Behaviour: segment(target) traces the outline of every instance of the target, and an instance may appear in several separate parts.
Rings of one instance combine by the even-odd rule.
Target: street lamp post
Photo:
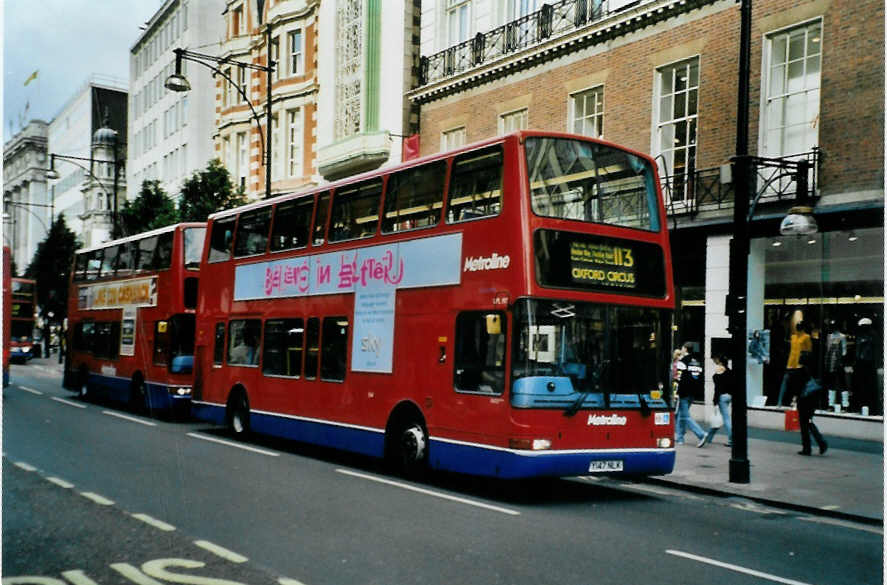
[[[749,94],[752,0],[741,0],[740,49],[737,109],[736,154],[732,160],[732,177],[734,189],[734,235],[730,242],[729,285],[727,308],[732,343],[733,365],[735,388],[732,398],[732,447],[729,465],[729,481],[733,483],[750,483],[750,465],[747,446],[747,317],[750,234],[749,226],[754,216],[756,205],[768,188],[769,182],[758,189],[755,179],[755,164],[776,165],[795,179],[797,205],[791,208],[781,223],[779,232],[783,235],[815,233],[818,229],[808,202],[808,161],[797,161],[766,159],[748,155]]]
[[[61,177],[54,167],[57,159],[66,161],[79,167],[88,173],[93,180],[100,186],[104,195],[107,196],[107,190],[101,180],[93,174],[92,169],[77,161],[82,161],[89,162],[91,166],[96,159],[50,153],[50,167],[46,172],[47,179],[53,180],[57,180]],[[117,142],[115,141],[113,150],[114,158],[113,162],[114,166],[114,171],[112,211],[112,238],[119,236],[117,223],[118,209],[118,188],[119,170],[120,164],[118,146]]]
[[[181,48],[175,48],[175,72],[167,78],[164,85],[169,90],[179,92],[189,91],[192,87],[182,72],[182,61],[186,60],[200,64],[210,69],[216,74],[220,75],[235,87],[250,109],[257,125],[263,146],[263,162],[265,166],[265,198],[271,198],[271,144],[272,98],[271,94],[272,84],[272,74],[276,64],[271,58],[271,25],[267,24],[265,32],[267,56],[267,65],[263,65],[236,61],[222,57],[198,53]],[[265,106],[266,128],[263,132],[260,118],[246,92],[228,75],[212,63],[220,65],[231,64],[243,68],[266,72],[266,102]]]

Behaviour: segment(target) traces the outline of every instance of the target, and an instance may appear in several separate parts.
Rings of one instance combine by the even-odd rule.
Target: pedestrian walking
[[[692,349],[692,344],[684,343],[686,354],[677,364],[678,381],[677,385],[678,403],[678,410],[676,424],[676,444],[683,444],[685,431],[688,429],[696,435],[699,440],[697,447],[703,447],[707,441],[707,434],[697,422],[690,416],[690,406],[695,396],[702,394],[704,379],[704,369],[702,360]]]
[[[829,446],[818,428],[812,420],[819,400],[819,394],[822,390],[822,384],[815,378],[812,368],[812,353],[808,351],[801,351],[798,359],[799,367],[794,370],[789,380],[789,384],[792,395],[796,397],[799,418],[802,449],[798,454],[806,456],[811,455],[811,434],[817,443],[820,454],[825,454]],[[805,321],[798,324],[798,330],[809,337],[810,327]]]
[[[730,414],[730,408],[732,400],[732,394],[735,387],[735,380],[733,372],[728,366],[728,360],[726,356],[720,355],[713,358],[715,366],[715,372],[713,375],[714,389],[713,404],[719,410],[722,420],[722,426],[724,427],[728,437],[726,446],[732,446],[732,428]],[[707,442],[711,442],[720,427],[712,426],[708,433]]]

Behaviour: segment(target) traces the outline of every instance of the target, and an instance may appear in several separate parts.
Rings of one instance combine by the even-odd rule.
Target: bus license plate
[[[623,460],[597,460],[590,462],[588,472],[616,472],[623,471]]]

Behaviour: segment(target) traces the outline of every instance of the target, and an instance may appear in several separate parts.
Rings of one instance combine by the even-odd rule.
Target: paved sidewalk
[[[768,431],[749,429],[748,454],[750,465],[750,480],[748,484],[730,483],[729,478],[730,447],[725,446],[726,436],[721,430],[712,443],[697,449],[695,437],[688,433],[685,444],[677,446],[677,457],[674,473],[651,480],[657,483],[728,496],[743,497],[771,505],[874,523],[883,524],[884,508],[884,473],[883,444],[828,437],[829,449],[825,455],[820,456],[814,443],[814,456],[802,456],[797,453],[800,449],[800,433]]]

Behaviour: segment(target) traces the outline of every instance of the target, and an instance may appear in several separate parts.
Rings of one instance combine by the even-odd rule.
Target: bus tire
[[[406,476],[414,476],[419,475],[427,469],[429,440],[427,429],[421,414],[413,408],[397,411],[393,414],[386,430],[386,459],[391,467],[397,472]]]
[[[150,414],[150,406],[147,394],[147,389],[143,378],[140,374],[136,374],[131,381],[130,386],[130,409],[135,412]]]
[[[88,400],[89,390],[88,384],[89,376],[89,372],[85,367],[81,366],[78,376],[78,394],[80,399],[84,400]]]
[[[229,397],[226,408],[226,419],[228,428],[232,434],[237,437],[244,437],[249,434],[250,426],[250,413],[248,397],[245,390],[238,388],[233,391]]]

